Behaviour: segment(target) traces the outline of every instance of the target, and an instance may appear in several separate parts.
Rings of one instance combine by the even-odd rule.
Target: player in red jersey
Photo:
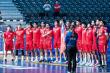
[[[96,21],[96,24],[95,23],[94,21],[91,22],[92,28],[93,29],[93,44],[92,44],[92,54],[93,54],[94,59],[91,59],[94,60],[94,66],[97,66],[99,64],[98,58],[96,53],[98,52],[98,47],[97,47],[97,31],[98,31],[98,27],[97,26],[99,25],[99,20]],[[97,25],[96,25],[97,24]]]
[[[92,65],[93,63],[92,62],[94,61],[91,60],[93,59],[93,55],[92,55],[92,44],[93,44],[93,31],[92,31],[91,25],[89,24],[87,25],[87,32],[86,32],[86,43],[88,43],[86,44],[87,49],[84,50],[87,52],[87,63],[85,65],[87,65],[87,66],[90,65],[90,64]],[[92,64],[91,64],[92,63]]]
[[[41,33],[40,38],[40,62],[42,62],[44,58],[43,56],[43,52],[45,48],[45,41],[46,43],[45,39],[45,35],[44,37],[45,33],[45,23],[43,22],[41,22],[40,35]]]
[[[86,54],[87,54],[86,49],[87,49],[86,44],[87,43],[86,40],[86,33],[87,31],[86,24],[83,23],[82,26],[82,53],[83,57],[82,55],[83,59],[83,60],[81,64],[79,65],[83,65],[86,64],[87,59]]]
[[[82,26],[80,21],[78,21],[80,20],[76,21],[76,25],[75,32],[76,32],[78,36],[77,43],[77,48],[79,53],[78,54],[79,54],[79,58],[80,58],[79,64],[81,64],[83,60],[83,59],[82,55],[83,57],[82,52]],[[77,56],[78,59],[78,55]]]
[[[13,47],[14,36],[14,32],[12,30],[11,26],[7,26],[6,33],[5,31],[3,35],[4,39],[4,46],[6,53],[4,59],[6,62],[7,60],[7,52],[10,51],[11,51],[11,55],[13,56],[12,61],[13,61],[15,57],[14,54],[13,49],[14,45]]]
[[[48,53],[48,49],[50,53],[50,56],[49,56],[52,62],[53,58],[51,57],[53,57],[52,52],[52,30],[50,29],[50,25],[48,24],[46,24],[45,35],[44,35],[46,43],[45,41],[45,50],[44,48],[45,56],[45,61],[48,61],[48,57],[47,59]]]
[[[31,60],[32,62],[33,60],[33,51],[32,53],[33,49],[33,33],[32,28],[33,26],[31,22],[26,29],[26,59],[27,63],[29,60],[28,56],[28,52],[31,52],[31,57],[32,55]]]
[[[55,62],[58,62],[58,49],[60,48],[61,38],[61,28],[59,26],[59,22],[56,20],[54,23],[53,33],[54,41],[54,46],[56,59]]]
[[[40,47],[40,42],[39,44],[40,40],[40,28],[38,27],[38,23],[36,22],[34,23],[33,34],[33,46],[36,57],[34,61],[34,62],[38,62],[38,53],[35,51],[38,51]]]
[[[101,53],[101,57],[102,65],[107,65],[106,60],[106,56],[107,46],[107,42],[108,36],[106,27],[104,27],[104,24],[101,20],[100,25],[100,27],[98,33],[98,44],[99,52]]]
[[[21,59],[23,62],[24,57],[24,35],[25,31],[24,30],[21,26],[20,23],[17,27],[16,32],[15,30],[16,43],[15,43],[16,55],[15,53],[16,57],[15,61],[18,61],[18,53],[20,49],[22,53]]]

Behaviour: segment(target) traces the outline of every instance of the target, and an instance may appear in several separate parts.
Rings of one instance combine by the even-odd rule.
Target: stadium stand
[[[92,0],[94,1],[88,0],[74,0],[76,1],[70,0],[59,0],[59,2],[61,5],[61,17],[63,17],[67,19],[74,20],[78,19],[81,18],[79,19],[89,22],[87,21],[98,19],[96,18],[101,18],[107,21],[109,21],[110,17],[109,19],[110,13],[109,15],[110,8],[110,4],[108,0]],[[46,0],[13,0],[13,2],[21,13],[22,13],[25,18],[25,20],[29,21],[32,20],[36,20],[34,21],[38,20],[41,21],[39,20],[44,20],[45,18],[42,18],[43,9],[42,6],[44,5],[45,1]],[[55,0],[48,0],[51,5],[53,6],[55,2]],[[46,18],[49,22],[50,21],[54,18],[51,17],[50,18]],[[53,12],[53,8],[51,13],[52,14]]]

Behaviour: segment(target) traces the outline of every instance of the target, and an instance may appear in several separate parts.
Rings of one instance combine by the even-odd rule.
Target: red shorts
[[[86,45],[87,49],[84,51],[88,52],[92,52],[92,44],[88,44]]]
[[[54,48],[57,49],[59,48],[60,50],[61,41],[59,40],[54,40]]]
[[[104,53],[105,55],[106,51],[106,46],[103,44],[99,45],[98,44],[99,51],[100,53]]]
[[[39,49],[40,48],[40,44],[37,40],[36,42],[33,42],[33,48],[35,49]]]
[[[22,49],[24,49],[24,42],[17,42],[16,40],[15,47],[17,50]]]
[[[40,42],[40,49],[45,49],[45,40],[41,39]]]
[[[97,51],[98,50],[97,45],[96,43],[93,43],[92,48],[93,51]]]
[[[9,42],[11,43],[5,43],[5,50],[8,51],[13,50],[13,43]]]
[[[27,41],[26,44],[26,48],[27,52],[29,49],[30,51],[33,50],[33,42],[31,41]]]
[[[82,44],[82,50],[80,51],[86,52],[87,48],[87,45],[86,44]]]
[[[52,50],[52,40],[47,40],[45,44],[45,49],[48,50]]]
[[[81,40],[77,40],[77,47],[78,51],[82,51],[82,41]]]

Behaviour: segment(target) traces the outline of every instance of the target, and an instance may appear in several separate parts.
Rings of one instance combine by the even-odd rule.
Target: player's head
[[[101,26],[105,26],[104,25],[103,21],[100,21],[99,25]]]
[[[82,23],[82,27],[85,28],[86,28],[86,23]]]
[[[91,25],[94,26],[95,25],[95,21],[91,21]]]
[[[13,30],[12,29],[10,25],[8,25],[6,30],[9,31]]]
[[[81,24],[81,21],[79,20],[77,20],[76,23],[77,26]]]
[[[64,24],[64,20],[62,18],[59,22],[60,26],[63,24]]]
[[[98,18],[96,21],[96,25],[98,26],[100,22],[100,20]]]
[[[74,22],[70,22],[72,23],[70,24],[75,26],[75,23]]]
[[[89,22],[87,26],[88,28],[92,26],[91,25]]]
[[[21,24],[18,24],[17,28],[18,30],[21,29]]]
[[[67,21],[66,23],[66,27],[70,27],[71,26],[70,21]]]
[[[55,27],[59,26],[59,21],[57,20],[54,21],[54,25]]]
[[[41,22],[41,27],[45,27],[45,23],[43,22]]]
[[[28,26],[28,28],[32,28],[33,26],[32,22],[30,22]]]
[[[33,24],[34,28],[38,27],[38,22],[34,22],[34,26]]]
[[[47,22],[46,27],[46,28],[50,28],[50,26]]]

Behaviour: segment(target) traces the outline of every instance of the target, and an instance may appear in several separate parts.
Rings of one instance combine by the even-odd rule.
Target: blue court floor
[[[8,63],[2,63],[4,62],[0,61],[0,73],[67,73],[67,67],[65,66],[54,65],[41,63],[40,64],[36,63],[32,63],[30,62],[26,63],[25,61],[23,62],[19,61],[15,63],[11,61],[6,62]],[[110,73],[110,64],[109,66],[110,63],[108,63],[108,66],[104,68],[98,67],[77,67],[76,72],[77,73]]]

